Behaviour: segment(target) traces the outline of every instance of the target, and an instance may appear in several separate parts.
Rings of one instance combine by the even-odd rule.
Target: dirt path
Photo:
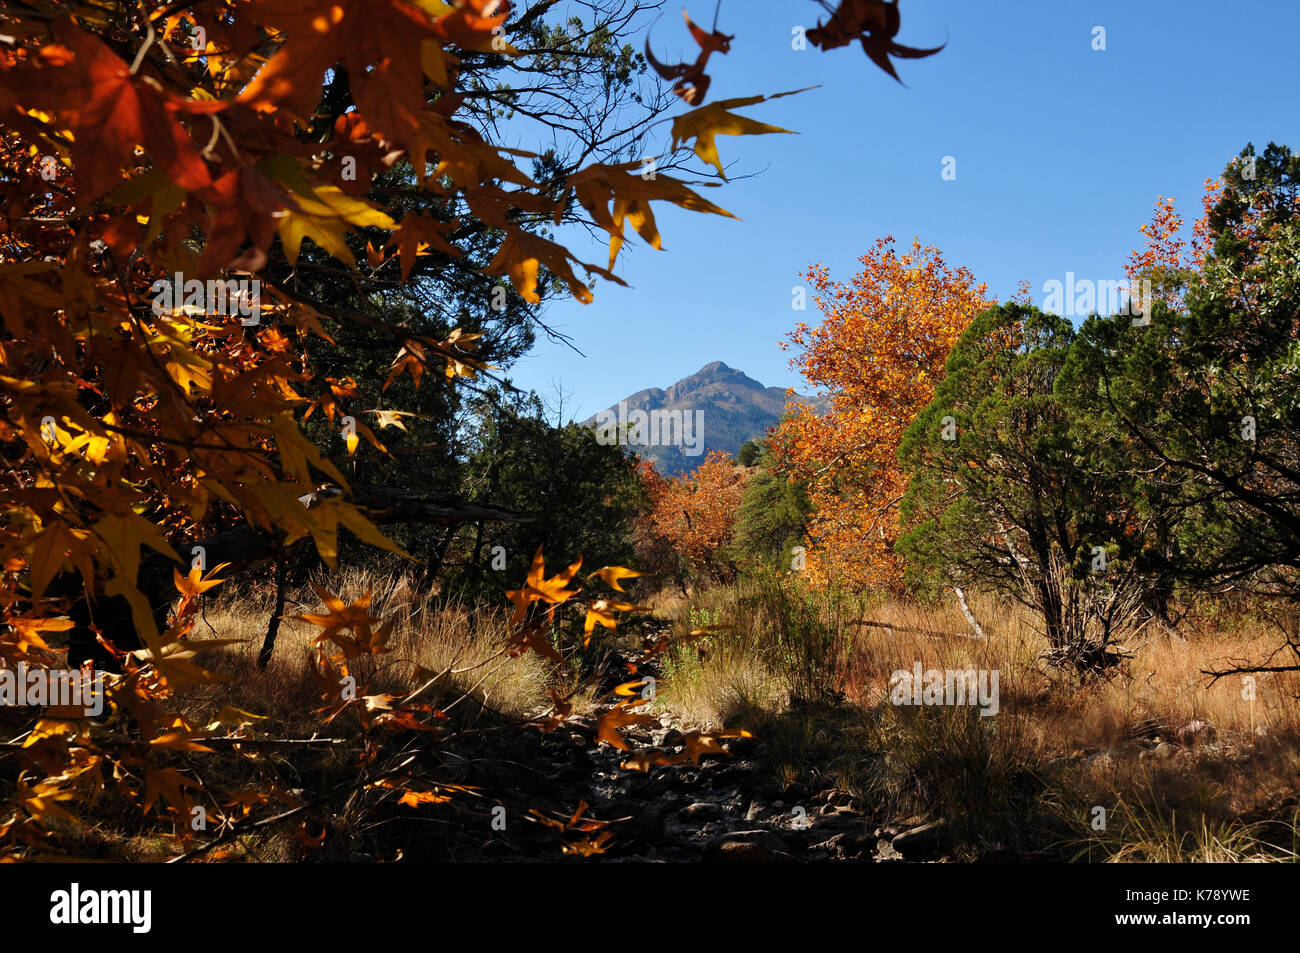
[[[510,752],[485,753],[465,762],[464,784],[482,784],[485,797],[460,831],[458,842],[447,841],[453,859],[471,861],[564,860],[563,846],[581,835],[537,822],[535,812],[552,819],[568,818],[581,802],[588,804],[582,818],[607,822],[613,840],[595,859],[601,862],[899,862],[904,859],[889,843],[903,829],[882,831],[849,795],[832,789],[810,792],[796,785],[783,789],[765,765],[762,739],[726,741],[727,756],[703,756],[700,765],[659,766],[645,772],[623,769],[628,753],[593,741],[594,720],[576,718],[553,732],[544,734],[532,727],[510,741]],[[663,715],[656,725],[625,730],[624,736],[635,751],[650,748],[669,755],[680,751],[681,730],[670,715]],[[502,830],[486,830],[482,818],[494,808],[504,808]],[[910,853],[908,859],[932,859],[933,849]]]

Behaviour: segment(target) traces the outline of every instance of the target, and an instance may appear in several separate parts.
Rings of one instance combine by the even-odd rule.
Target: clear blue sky
[[[770,386],[803,385],[778,343],[797,320],[817,321],[815,306],[801,314],[791,310],[791,289],[809,263],[825,262],[836,278],[847,279],[874,238],[891,233],[904,245],[915,235],[941,249],[950,265],[968,265],[997,298],[1009,298],[1024,278],[1041,304],[1043,282],[1072,271],[1080,278],[1118,278],[1158,195],[1174,196],[1190,222],[1199,212],[1202,183],[1251,140],[1260,152],[1270,139],[1300,149],[1297,67],[1300,9],[1292,0],[903,0],[900,42],[924,48],[948,41],[948,48],[930,59],[896,62],[904,88],[876,68],[857,45],[828,52],[790,49],[793,25],[814,26],[819,8],[812,0],[723,0],[720,29],[737,35],[729,55],[712,59],[710,100],[821,85],[818,89],[743,110],[747,115],[800,133],[717,139],[730,175],[761,174],[704,192],[743,222],[655,206],[665,250],[657,253],[633,237],[616,270],[631,287],[597,284],[595,303],[555,302],[545,320],[571,336],[586,357],[544,339],[509,372],[515,384],[553,400],[557,384],[566,396],[565,416],[580,420],[644,387],[668,385],[718,359]],[[656,54],[671,63],[691,45],[673,0],[653,32]],[[586,260],[603,264],[608,254],[581,235],[573,248]],[[696,22],[711,23],[713,0],[688,0]],[[940,178],[943,156],[957,159],[956,181]],[[1106,51],[1092,50],[1093,27],[1106,28]]]

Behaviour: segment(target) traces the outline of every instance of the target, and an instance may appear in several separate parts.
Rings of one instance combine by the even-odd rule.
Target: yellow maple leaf
[[[423,417],[421,415],[410,412],[393,410],[382,410],[381,409],[363,411],[376,417],[376,424],[381,431],[391,426],[408,433],[406,425],[402,422],[401,417]]]
[[[637,571],[620,566],[606,566],[586,576],[588,580],[597,576],[608,585],[620,592],[626,591],[618,584],[623,579],[647,576],[654,574]]]
[[[92,526],[92,533],[100,543],[99,550],[124,578],[133,580],[137,577],[140,563],[139,546],[147,545],[179,563],[181,559],[169,543],[163,538],[156,525],[131,511],[121,515],[110,514],[103,517]]]
[[[521,297],[533,305],[541,302],[537,289],[539,271],[542,266],[565,281],[574,297],[585,305],[593,300],[592,292],[575,274],[569,262],[574,261],[588,271],[621,285],[627,284],[605,268],[579,262],[565,247],[540,236],[512,226],[484,273],[490,275],[508,275]]]
[[[33,610],[18,616],[10,616],[5,621],[13,628],[18,651],[23,653],[29,646],[51,651],[50,647],[37,634],[42,631],[65,631],[74,627],[73,620],[66,618],[48,618],[35,615]]]
[[[617,628],[617,620],[613,613],[617,611],[648,611],[651,607],[611,600],[597,600],[592,604],[587,613],[584,625],[584,646],[589,645],[594,628],[598,624],[607,629],[613,630]]]
[[[363,226],[393,229],[397,225],[388,215],[374,205],[348,195],[336,186],[322,185],[314,188],[309,196],[301,194],[294,195],[296,207],[286,209],[279,222],[279,232],[289,264],[296,264],[303,238],[309,237],[322,249],[350,266],[355,264],[355,258],[343,238],[351,226]]]
[[[174,585],[184,599],[191,599],[223,583],[224,579],[214,578],[214,574],[227,567],[230,563],[222,563],[210,570],[207,578],[203,577],[202,570],[196,566],[192,567],[188,575],[182,576],[178,570],[173,568]]]
[[[695,140],[694,151],[700,159],[716,167],[720,176],[727,179],[714,141],[717,135],[745,135],[775,133],[793,134],[792,131],[734,114],[728,110],[755,104],[805,91],[795,90],[767,96],[744,97],[718,101],[691,111],[675,118],[672,125],[673,149],[690,140]]]
[[[708,212],[734,218],[732,214],[704,199],[680,181],[657,173],[652,175],[638,174],[641,163],[626,163],[617,165],[597,164],[583,169],[567,178],[566,187],[573,190],[575,197],[592,216],[595,223],[606,230],[610,236],[609,268],[613,268],[619,251],[624,241],[624,223],[629,223],[646,242],[656,249],[663,247],[650,203],[655,200],[664,201],[695,211]],[[557,224],[564,211],[561,207],[556,213]]]
[[[539,547],[534,557],[524,585],[520,590],[506,591],[506,596],[517,607],[510,624],[514,627],[524,620],[529,604],[540,599],[552,605],[558,605],[580,592],[580,589],[569,590],[565,588],[572,580],[583,562],[581,557],[565,570],[548,579],[545,578],[545,564],[541,547]]]
[[[372,593],[368,592],[350,605],[345,605],[339,598],[320,586],[311,583],[312,587],[325,604],[327,612],[323,614],[305,614],[294,617],[300,620],[319,627],[323,630],[315,639],[315,643],[332,642],[342,650],[346,658],[354,658],[362,654],[381,654],[388,651],[387,641],[395,625],[396,616],[384,621],[368,614]],[[371,709],[382,707],[387,696],[368,696],[367,707]],[[343,636],[344,631],[351,633],[351,637]],[[375,623],[380,623],[378,629],[374,628]]]

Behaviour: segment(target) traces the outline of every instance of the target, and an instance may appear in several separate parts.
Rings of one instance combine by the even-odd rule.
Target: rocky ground
[[[703,758],[701,765],[656,767],[648,774],[620,769],[624,754],[604,745],[590,754],[595,769],[587,798],[594,808],[604,808],[616,816],[631,815],[634,819],[611,860],[745,862],[902,860],[903,856],[889,845],[899,831],[878,832],[857,801],[834,789],[812,792],[797,784],[783,789],[764,768],[762,741],[739,739],[726,743],[730,758]],[[672,753],[681,732],[675,727],[662,725],[630,740]],[[922,851],[911,854],[918,860]]]
[[[942,862],[955,859],[948,823],[939,816],[897,817],[880,804],[863,804],[845,789],[781,782],[771,759],[762,736],[724,741],[725,754],[703,755],[698,764],[655,765],[646,771],[623,768],[633,753],[670,758],[683,755],[686,726],[669,710],[644,724],[620,729],[629,751],[597,742],[597,717],[572,714],[550,732],[541,730],[543,712],[529,725],[494,717],[486,710],[471,721],[455,747],[434,746],[421,756],[421,777],[468,789],[446,804],[414,810],[389,803],[368,808],[361,827],[383,831],[382,838],[341,838],[341,855],[316,859],[393,859],[398,844],[405,860],[492,862],[842,862],[875,863]],[[1127,741],[1115,749],[1087,749],[1050,759],[1021,781],[1043,784],[1044,778],[1074,771],[1110,772],[1121,764],[1188,770],[1197,758],[1214,758],[1230,769],[1238,750],[1199,719],[1173,729],[1148,720],[1134,725]],[[1058,851],[1017,852],[1000,849],[978,854],[981,861],[1029,862],[1070,860]],[[626,666],[614,664],[599,690],[612,690]],[[1267,820],[1278,812],[1272,809],[1242,818],[1253,823]],[[802,777],[826,776],[816,765],[807,765]],[[1294,812],[1294,797],[1277,810]],[[1057,843],[1046,831],[1038,843]]]
[[[629,753],[593,741],[594,720],[575,718],[549,735],[531,728],[508,742],[509,750],[485,751],[462,763],[456,782],[482,786],[484,796],[471,811],[463,811],[456,829],[446,831],[433,857],[462,861],[550,861],[564,859],[563,845],[580,836],[536,821],[534,811],[551,818],[567,819],[582,801],[588,806],[581,818],[607,822],[612,839],[597,859],[603,862],[902,862],[943,860],[947,844],[945,823],[880,824],[855,798],[835,789],[811,791],[797,784],[783,788],[765,767],[763,741],[749,737],[728,741],[727,756],[705,756],[699,765],[654,766],[648,773],[621,768]],[[667,715],[655,725],[625,730],[627,740],[636,751],[651,747],[667,755],[680,751],[681,730]],[[488,819],[497,806],[505,807],[496,830]]]

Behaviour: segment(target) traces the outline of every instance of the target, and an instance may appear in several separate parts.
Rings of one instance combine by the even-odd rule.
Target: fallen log
[[[957,637],[971,639],[984,639],[988,636],[956,632],[926,629],[870,620],[857,620],[846,623],[851,626],[865,626],[921,634],[934,637]]]

